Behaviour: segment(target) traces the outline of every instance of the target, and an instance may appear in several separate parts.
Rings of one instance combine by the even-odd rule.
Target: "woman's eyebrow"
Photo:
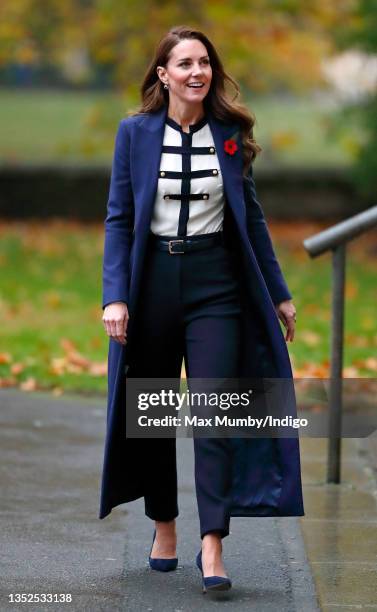
[[[184,61],[193,59],[189,57],[188,57],[186,58],[181,58],[178,60],[176,61]],[[209,58],[209,56],[207,55],[203,56],[199,59]]]

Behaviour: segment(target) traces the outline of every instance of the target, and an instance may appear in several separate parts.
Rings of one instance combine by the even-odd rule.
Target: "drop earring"
[[[169,87],[169,86],[166,82],[164,85],[165,90],[166,89],[170,88]]]

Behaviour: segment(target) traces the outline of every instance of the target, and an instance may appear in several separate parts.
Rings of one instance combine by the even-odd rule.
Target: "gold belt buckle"
[[[175,243],[182,243],[185,241],[182,239],[178,240],[170,240],[168,241],[168,245],[169,253],[172,254],[182,254],[186,251],[172,251],[172,244]]]

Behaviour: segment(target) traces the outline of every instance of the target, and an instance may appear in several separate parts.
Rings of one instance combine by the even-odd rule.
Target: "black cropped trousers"
[[[128,373],[130,377],[151,378],[180,378],[183,358],[187,378],[238,378],[240,350],[240,321],[241,305],[235,261],[231,252],[222,244],[202,250],[173,255],[156,249],[150,240],[147,250],[135,321],[137,342],[133,349],[132,365]],[[195,484],[201,536],[217,530],[223,538],[229,534],[230,512],[229,488],[231,477],[232,452],[229,439],[212,437],[207,438],[194,437],[195,473]],[[159,521],[170,521],[178,516],[176,450],[176,438],[150,438],[140,440],[140,449],[143,454],[145,514],[152,519]],[[198,241],[210,234],[189,236]]]

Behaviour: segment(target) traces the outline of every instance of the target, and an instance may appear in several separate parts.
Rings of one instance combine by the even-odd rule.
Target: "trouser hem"
[[[201,531],[201,536],[200,534],[201,539],[203,539],[205,535],[210,534],[208,533],[216,532],[220,533],[221,538],[224,538],[229,535],[229,525],[227,526],[216,527],[206,528],[202,530]]]
[[[177,518],[179,514],[178,512],[177,512],[173,514],[163,514],[159,513],[145,512],[145,515],[152,520],[162,522],[168,522],[173,520]]]

